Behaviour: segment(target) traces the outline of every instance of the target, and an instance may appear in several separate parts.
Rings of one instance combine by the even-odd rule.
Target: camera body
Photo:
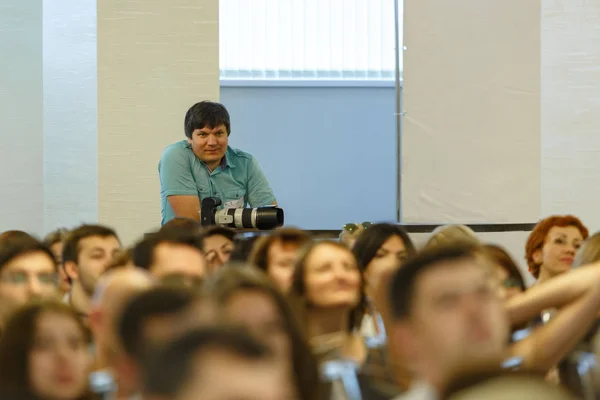
[[[283,209],[276,207],[242,208],[226,208],[219,210],[217,209],[222,203],[221,199],[214,197],[206,197],[201,202],[201,225],[205,226],[218,225],[232,228],[243,229],[249,229],[270,230],[282,226],[284,222],[284,214]]]

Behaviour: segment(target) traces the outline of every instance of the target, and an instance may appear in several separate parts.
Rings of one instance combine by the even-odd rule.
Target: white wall
[[[44,158],[43,149],[42,52],[42,0],[1,0],[0,5],[0,183],[2,188],[0,192],[0,232],[9,229],[20,229],[40,234],[43,230],[43,211],[44,185],[43,166]]]
[[[542,18],[542,111],[541,115],[542,127],[541,145],[542,149],[542,215],[569,213],[579,215],[592,232],[600,229],[600,214],[598,210],[600,195],[600,24],[600,1],[570,1],[544,0]]]
[[[44,145],[44,224],[46,232],[63,226],[72,227],[83,222],[98,221],[97,166],[97,77],[96,54],[96,0],[43,0],[43,33]]]

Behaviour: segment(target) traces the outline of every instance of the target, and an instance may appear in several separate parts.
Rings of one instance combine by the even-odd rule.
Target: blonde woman
[[[472,229],[465,225],[445,225],[437,228],[433,231],[429,239],[425,245],[426,249],[436,246],[442,246],[458,242],[470,244],[481,244],[475,233]]]

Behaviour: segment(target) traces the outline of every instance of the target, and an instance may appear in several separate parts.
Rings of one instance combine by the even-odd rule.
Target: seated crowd
[[[438,227],[423,246],[416,246],[401,226],[387,223],[346,224],[338,240],[320,238],[288,226],[269,232],[240,233],[218,225],[207,228],[192,220],[175,218],[156,231],[145,233],[131,248],[123,248],[117,232],[102,225],[82,225],[69,231],[61,229],[40,240],[20,230],[0,233],[0,399],[81,400],[93,399],[218,400],[493,399],[596,399],[600,392],[596,363],[600,342],[597,323],[600,310],[600,234],[590,235],[580,220],[572,216],[551,216],[538,223],[525,244],[527,268],[536,281],[530,286],[512,256],[499,245],[482,242],[469,227],[456,225]]]

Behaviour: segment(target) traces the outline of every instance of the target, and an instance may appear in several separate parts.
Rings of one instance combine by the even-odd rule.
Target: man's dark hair
[[[452,262],[468,259],[475,259],[477,255],[482,254],[481,248],[474,244],[455,244],[450,246],[440,246],[425,250],[408,261],[400,267],[393,277],[390,288],[389,296],[392,314],[395,319],[402,319],[409,316],[414,300],[416,283],[419,277],[425,272],[437,266],[441,263]]]
[[[30,236],[21,236],[17,236],[6,238],[2,241],[2,245],[0,247],[0,272],[4,267],[5,265],[17,257],[23,255],[36,252],[41,252],[45,254],[56,264],[55,258],[50,248],[38,240]]]
[[[124,308],[121,314],[118,324],[118,333],[125,352],[138,361],[142,362],[150,349],[151,344],[144,342],[144,325],[151,317],[168,316],[173,315],[182,311],[192,304],[197,297],[191,291],[180,288],[162,286],[153,288],[139,294],[131,299]]]
[[[189,246],[203,252],[203,239],[201,235],[193,230],[185,229],[179,229],[169,228],[145,235],[133,248],[131,256],[133,262],[135,266],[149,271],[154,262],[155,250],[161,244],[165,243]]]
[[[24,238],[22,237],[31,238],[35,238],[34,236],[29,234],[29,233],[19,230],[9,230],[1,233],[0,234],[0,243],[4,242],[6,240],[11,240],[15,238]]]
[[[63,259],[63,264],[70,261],[77,263],[80,250],[79,245],[82,240],[91,237],[97,236],[105,238],[111,236],[119,239],[115,231],[111,228],[101,225],[84,224],[71,231],[67,236],[64,244],[62,257]]]
[[[197,221],[193,219],[184,217],[177,217],[172,219],[167,222],[161,227],[159,231],[161,232],[173,230],[180,231],[185,231],[196,234],[200,235],[203,230],[203,226]]]
[[[228,111],[222,104],[208,101],[203,101],[193,105],[186,113],[184,123],[185,136],[191,139],[193,132],[197,129],[202,129],[206,127],[213,129],[221,125],[224,125],[227,131],[227,135],[231,134],[230,121],[230,117]]]
[[[208,327],[189,332],[160,351],[151,362],[146,365],[143,382],[146,394],[169,397],[177,395],[187,383],[193,378],[194,367],[193,363],[197,358],[199,353],[214,351],[222,351],[247,360],[258,361],[266,359],[271,355],[265,344],[258,342],[243,331],[224,327]]]

